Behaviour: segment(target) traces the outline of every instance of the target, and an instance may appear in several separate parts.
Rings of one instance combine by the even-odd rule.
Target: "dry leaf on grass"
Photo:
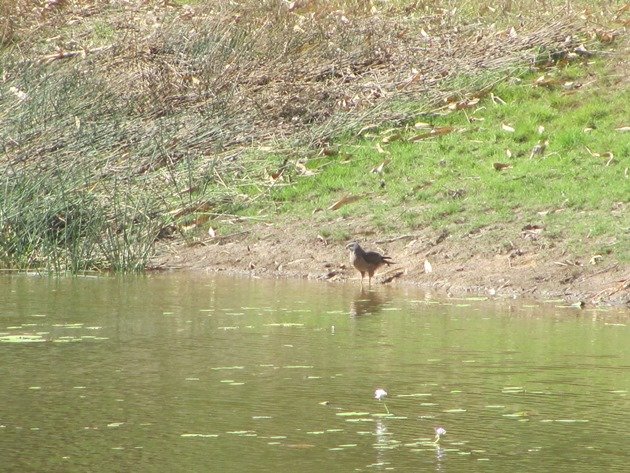
[[[362,197],[358,196],[348,195],[342,198],[333,204],[327,209],[330,210],[336,210],[347,204],[352,203],[359,200]]]
[[[516,129],[511,126],[504,123],[502,123],[501,126],[502,130],[510,133],[514,133]]]
[[[432,126],[431,124],[424,122],[418,122],[414,124],[414,128],[419,129],[431,128]]]
[[[295,166],[300,175],[305,176],[312,176],[316,174],[312,171],[306,168],[304,164],[300,162],[296,162]]]
[[[388,143],[399,140],[401,137],[402,136],[398,133],[394,133],[394,134],[387,136],[383,137],[382,140],[383,143]]]
[[[493,103],[501,105],[506,105],[506,102],[498,96],[497,96],[492,93],[491,92],[490,97],[493,102]]]
[[[512,165],[504,163],[496,162],[492,164],[494,165],[493,166],[496,171],[501,171],[503,170],[512,168]]]
[[[10,87],[10,89],[9,89],[18,99],[23,101],[28,99],[29,97],[27,93],[21,90],[16,87]]]
[[[558,79],[552,78],[548,78],[544,75],[543,75],[536,80],[534,84],[537,86],[542,87],[551,87],[559,83]]]
[[[269,176],[269,180],[273,182],[274,182],[279,179],[282,180],[282,176],[284,172],[284,170],[280,170],[280,171],[273,172],[268,174]]]
[[[390,153],[382,148],[379,143],[376,143],[375,146],[376,151],[380,154],[387,154],[389,155]]]
[[[380,174],[383,172],[383,168],[392,161],[390,159],[386,159],[379,165],[373,168],[372,167],[371,173],[375,173]]]
[[[473,98],[469,100],[464,100],[456,102],[449,104],[448,108],[451,110],[461,110],[465,109],[470,108],[478,104],[480,100],[479,98]]]
[[[614,162],[614,154],[610,151],[602,153],[595,152],[590,149],[591,148],[585,147],[589,154],[593,157],[599,158],[603,158],[607,159],[606,166],[608,166],[612,163]]]
[[[426,273],[430,273],[433,271],[431,263],[426,259],[425,258],[424,265],[424,272]]]
[[[378,127],[378,125],[374,124],[370,124],[365,126],[356,134],[359,136],[360,136],[369,131],[372,131],[377,129]]]
[[[534,240],[538,238],[543,231],[545,227],[540,225],[530,224],[524,226],[522,230],[521,234],[524,238],[528,238]]]
[[[442,136],[451,132],[454,130],[454,127],[447,126],[443,127],[439,127],[433,128],[430,132],[422,133],[411,138],[410,141],[415,142],[430,138],[433,138],[438,136]]]

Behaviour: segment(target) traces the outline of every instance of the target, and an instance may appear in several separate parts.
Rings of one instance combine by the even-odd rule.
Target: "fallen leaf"
[[[425,258],[424,265],[424,272],[426,273],[430,273],[433,271],[431,263],[426,259]]]
[[[608,166],[612,163],[614,162],[614,154],[611,152],[606,152],[602,154],[601,157],[606,158],[607,158],[606,166]]]
[[[455,129],[452,127],[446,126],[444,127],[437,127],[428,132],[417,135],[411,138],[410,141],[414,142],[447,134],[453,131]]]
[[[280,170],[282,171],[273,172],[269,174],[270,179],[273,181],[275,181],[281,178],[283,174],[284,170]]]
[[[381,147],[379,143],[376,143],[375,146],[376,151],[380,154],[390,154],[390,153],[386,151]]]
[[[567,90],[568,91],[579,89],[581,86],[582,88],[582,84],[572,81],[568,81],[562,84],[563,89]]]
[[[515,131],[515,130],[512,126],[502,123],[501,127],[502,129],[503,130],[510,133],[514,133]]]
[[[295,166],[299,173],[304,176],[312,176],[316,173],[306,168],[304,164],[300,162],[296,162]]]
[[[345,196],[336,202],[327,209],[329,210],[336,210],[347,204],[360,200],[361,197],[357,196],[347,195],[349,196]]]
[[[493,166],[496,171],[501,171],[507,169],[512,168],[512,165],[503,163],[496,162],[492,164],[494,165]]]
[[[559,83],[558,79],[552,78],[548,78],[544,75],[540,77],[535,81],[535,85],[541,87],[550,87],[555,85]]]
[[[538,126],[537,130],[539,135],[542,135],[544,133],[545,129],[545,127],[541,125],[539,126]]]
[[[479,98],[475,98],[468,100],[468,99],[456,102],[451,103],[448,108],[451,110],[460,110],[473,107],[475,105],[479,103]]]
[[[375,167],[371,170],[371,173],[375,173],[380,174],[383,172],[384,165],[385,166],[391,162],[391,160],[390,159],[386,159],[379,165]]]
[[[202,214],[195,219],[194,223],[198,226],[200,226],[204,224],[209,220],[210,216],[207,214]]]
[[[394,133],[394,134],[387,136],[383,137],[382,140],[383,143],[389,143],[393,141],[399,140],[401,137],[402,136],[398,133]]]
[[[537,239],[544,229],[544,227],[545,226],[528,224],[522,228],[522,234],[524,238]]]
[[[213,238],[216,237],[216,233],[214,229],[211,226],[208,230],[208,235]]]
[[[589,154],[593,157],[600,157],[600,154],[598,153],[596,153],[590,150],[590,148],[589,148],[585,146],[585,147]]]
[[[28,99],[29,97],[27,93],[21,90],[16,87],[10,87],[10,89],[9,89],[18,99],[23,101]]]
[[[613,42],[615,38],[615,32],[611,31],[598,30],[597,32],[596,30],[596,36],[599,41],[604,44],[608,44]]]
[[[359,136],[365,133],[365,132],[374,130],[378,128],[378,125],[374,124],[370,124],[372,125],[367,125],[360,130],[357,134]]]
[[[506,103],[505,101],[498,96],[497,96],[492,93],[490,95],[492,101],[496,104],[505,105]]]
[[[431,128],[432,126],[431,124],[424,122],[418,122],[414,124],[414,128],[418,129],[427,128]]]
[[[506,155],[508,158],[512,158],[513,155],[510,149],[506,149]]]

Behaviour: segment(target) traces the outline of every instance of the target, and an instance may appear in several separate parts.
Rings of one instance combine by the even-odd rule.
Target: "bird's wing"
[[[363,256],[366,262],[370,264],[381,264],[383,261],[383,257],[380,253],[369,251],[371,252],[366,252]]]

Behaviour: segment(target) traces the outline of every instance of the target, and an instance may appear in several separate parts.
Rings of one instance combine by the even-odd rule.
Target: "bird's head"
[[[356,251],[357,248],[359,248],[359,246],[358,242],[354,241],[346,245],[346,249],[347,249],[351,251]]]

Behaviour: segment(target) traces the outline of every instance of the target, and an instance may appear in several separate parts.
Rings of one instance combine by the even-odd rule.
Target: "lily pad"
[[[400,398],[411,397],[425,397],[432,396],[432,394],[430,393],[416,393],[412,394],[397,394],[396,397],[402,397]]]
[[[0,336],[0,343],[36,343],[43,342],[47,341],[39,335],[9,335],[5,336]]]

